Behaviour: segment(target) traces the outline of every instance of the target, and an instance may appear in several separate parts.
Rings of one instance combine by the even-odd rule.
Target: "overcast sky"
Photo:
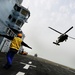
[[[31,0],[33,1],[29,0],[23,0],[23,1],[22,5],[30,10],[31,15],[29,19],[28,18],[28,23],[24,24],[24,26],[22,28],[23,32],[25,33],[26,37],[24,40],[27,44],[33,48],[32,50],[29,49],[24,47],[25,51],[27,51],[29,54],[34,55],[36,52],[38,55],[38,56],[51,61],[67,66],[73,68],[75,68],[75,40],[74,40],[70,38],[68,38],[67,42],[64,42],[59,45],[61,46],[55,46],[57,45],[53,44],[53,41],[56,41],[57,37],[61,35],[60,34],[48,28],[49,26],[52,27],[57,30],[63,33],[67,30],[72,26],[74,27],[74,28],[67,33],[70,36],[75,38],[75,4],[75,0]]]

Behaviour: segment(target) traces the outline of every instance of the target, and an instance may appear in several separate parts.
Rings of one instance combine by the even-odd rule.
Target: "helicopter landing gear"
[[[60,44],[55,42],[52,43],[55,44],[59,46],[60,46]]]

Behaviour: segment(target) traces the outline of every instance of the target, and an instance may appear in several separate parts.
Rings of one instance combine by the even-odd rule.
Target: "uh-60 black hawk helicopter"
[[[47,27],[49,28],[57,32],[57,33],[61,34],[56,41],[57,42],[53,42],[54,44],[59,45],[61,45],[59,43],[67,40],[69,38],[67,37],[74,39],[75,39],[75,38],[68,36],[66,33],[72,29],[73,27],[74,26],[70,27],[65,33],[62,33],[58,31],[51,27]]]

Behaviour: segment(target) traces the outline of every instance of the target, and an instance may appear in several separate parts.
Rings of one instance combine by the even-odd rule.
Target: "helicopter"
[[[72,39],[75,39],[75,38],[68,36],[66,33],[70,31],[73,27],[73,26],[69,28],[66,32],[62,33],[51,27],[47,27],[49,28],[60,34],[62,34],[57,38],[56,42],[52,42],[54,43],[52,44],[61,45],[58,43],[63,42],[68,40],[68,37]]]

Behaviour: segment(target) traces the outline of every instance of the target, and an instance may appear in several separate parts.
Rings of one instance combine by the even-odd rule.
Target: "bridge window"
[[[15,23],[16,22],[16,18],[15,18],[11,15],[9,15],[8,19]]]
[[[20,12],[21,8],[22,7],[19,7],[16,3],[14,7],[14,9],[19,12]]]
[[[21,20],[17,20],[16,23],[18,26],[21,26],[25,23]]]
[[[22,9],[21,14],[25,16],[27,18],[29,18],[30,15],[29,12],[24,9]]]
[[[15,24],[16,20],[15,18],[14,18],[12,18],[12,22],[14,22]]]

